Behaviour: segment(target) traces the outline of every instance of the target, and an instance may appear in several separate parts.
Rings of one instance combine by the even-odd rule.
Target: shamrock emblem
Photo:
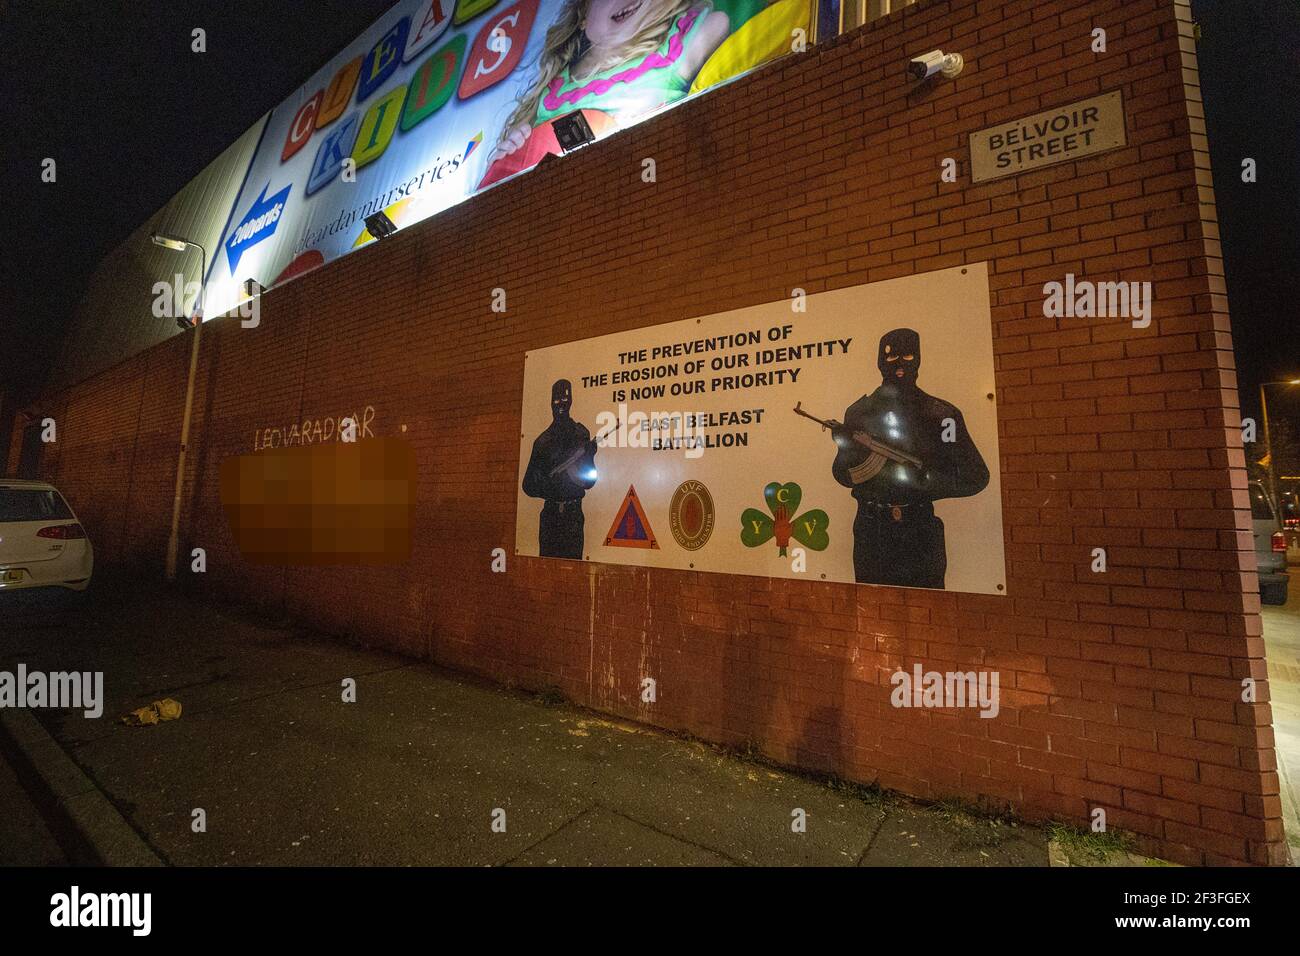
[[[829,546],[828,530],[829,518],[823,510],[814,509],[794,517],[803,496],[799,484],[771,482],[764,489],[764,495],[771,517],[754,508],[748,508],[741,515],[742,528],[741,539],[745,547],[757,547],[775,536],[780,556],[786,556],[791,537],[812,550],[823,551]]]

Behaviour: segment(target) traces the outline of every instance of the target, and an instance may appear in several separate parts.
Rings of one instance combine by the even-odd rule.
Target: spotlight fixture
[[[579,148],[595,141],[595,136],[581,111],[576,111],[556,119],[551,123],[560,146],[566,153]]]
[[[259,296],[266,290],[257,281],[251,278],[244,279],[242,287],[244,294],[249,297]]]
[[[364,219],[368,231],[376,240],[382,240],[390,237],[397,231],[397,227],[383,211],[379,211]]]

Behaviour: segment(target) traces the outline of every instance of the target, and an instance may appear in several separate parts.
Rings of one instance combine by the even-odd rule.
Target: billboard
[[[515,550],[524,555],[706,571],[1005,594],[1005,573],[991,320],[986,263],[821,293],[532,351],[525,356]]]
[[[270,113],[208,273],[204,314],[221,314],[238,304],[245,279],[269,288],[373,241],[364,219],[381,210],[399,228],[432,215],[561,151],[555,124],[580,112],[597,139],[809,42],[810,0],[404,0]]]

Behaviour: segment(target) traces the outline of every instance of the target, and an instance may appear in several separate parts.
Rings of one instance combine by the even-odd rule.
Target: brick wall
[[[512,685],[558,688],[582,705],[729,744],[752,744],[776,760],[933,798],[955,796],[1082,824],[1101,806],[1110,824],[1139,834],[1142,848],[1187,863],[1280,863],[1285,855],[1226,301],[1188,4],[1182,0],[926,0],[515,180],[264,296],[259,329],[219,319],[204,328],[183,546],[207,548],[209,573],[191,584],[223,598],[256,603]],[[814,292],[984,260],[990,262],[1008,593],[1002,597],[767,579],[512,557],[508,574],[490,573],[489,550],[513,545],[524,350],[785,298],[795,286]],[[248,569],[234,549],[217,495],[221,460],[252,450],[256,429],[351,411],[374,405],[374,432],[407,437],[420,462],[415,556],[401,569]],[[176,338],[41,405],[61,427],[46,464],[86,520],[103,558],[158,568],[164,554],[187,346]],[[1113,89],[1123,90],[1129,147],[1100,156],[975,186],[968,177],[969,132]],[[890,708],[889,673],[919,661],[929,669],[996,668],[1001,674],[1001,716]],[[1154,324],[1042,317],[1042,285],[1069,272],[1088,279],[1154,282]],[[920,93],[902,78],[906,56],[934,48],[963,52],[966,72]],[[1240,702],[1243,677],[1260,678],[1259,703]],[[943,157],[961,161],[957,184],[939,181]],[[640,703],[640,679],[657,678],[658,703]],[[489,311],[493,288],[508,290],[508,315]],[[1092,548],[1108,549],[1108,573],[1091,573]],[[1104,56],[1089,49],[1094,25],[1109,33]],[[641,182],[642,158],[656,159],[658,183]]]

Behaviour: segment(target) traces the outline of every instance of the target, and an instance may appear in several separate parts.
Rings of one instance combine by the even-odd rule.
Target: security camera
[[[919,82],[940,73],[947,79],[955,78],[962,70],[964,65],[963,55],[957,53],[945,54],[940,50],[935,50],[910,60],[907,73]]]

